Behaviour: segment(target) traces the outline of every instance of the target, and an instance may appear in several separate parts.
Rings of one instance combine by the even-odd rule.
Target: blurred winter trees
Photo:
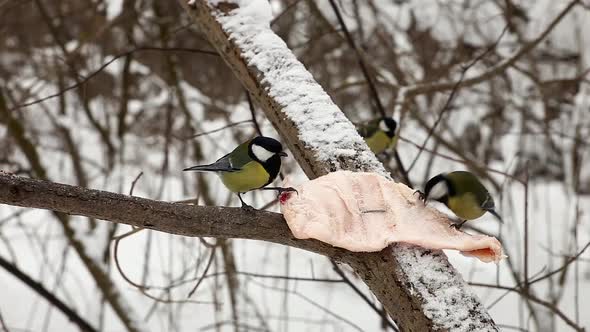
[[[273,27],[353,123],[379,117],[379,107],[358,64],[362,58],[385,111],[400,122],[399,155],[416,189],[437,172],[467,168],[482,177],[493,190],[506,223],[501,229],[491,218],[472,223],[470,231],[500,236],[510,257],[496,269],[454,255],[450,258],[466,279],[473,282],[496,322],[507,329],[539,331],[578,329],[590,323],[589,317],[581,315],[590,300],[590,270],[588,253],[581,253],[590,239],[590,169],[589,165],[590,103],[588,73],[590,66],[590,6],[587,2],[549,1],[336,1],[359,52],[353,51],[328,1],[272,0]],[[123,193],[162,200],[211,205],[238,205],[214,176],[181,174],[184,166],[213,161],[258,132],[277,137],[271,125],[249,100],[244,88],[176,1],[32,1],[0,1],[0,169],[14,174]],[[346,283],[352,281],[372,301],[368,291],[349,272],[345,283],[327,259],[276,245],[237,240],[195,239],[143,231],[121,240],[117,256],[125,276],[140,287],[131,286],[114,265],[113,243],[128,227],[90,219],[73,222],[72,215],[0,206],[0,256],[42,284],[99,330],[155,331],[216,330],[379,330],[382,320]],[[0,272],[0,284],[7,285],[0,299],[0,326],[10,331],[76,329],[48,303],[5,272]],[[276,209],[272,194],[249,193],[246,198],[258,206]],[[395,160],[384,159],[396,177],[404,179]],[[293,160],[283,172],[304,178]],[[197,293],[186,297],[200,279]]]

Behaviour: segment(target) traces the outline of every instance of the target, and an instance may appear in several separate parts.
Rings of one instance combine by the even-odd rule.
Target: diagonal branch
[[[379,96],[378,91],[375,84],[371,74],[369,72],[364,60],[357,47],[339,10],[334,0],[329,0],[331,6],[336,16],[348,43],[353,50],[357,58],[358,63],[364,76],[366,80],[372,97],[382,118],[387,116],[387,115],[384,107]]]

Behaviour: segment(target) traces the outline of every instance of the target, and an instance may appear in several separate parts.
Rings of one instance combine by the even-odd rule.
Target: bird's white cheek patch
[[[484,262],[499,262],[504,256],[500,242],[492,237],[481,235],[470,235],[449,227],[449,219],[439,212],[425,205],[413,194],[413,190],[402,184],[392,182],[374,173],[356,173],[345,171],[337,171],[295,187],[297,192],[283,193],[280,198],[282,212],[293,235],[299,239],[313,238],[335,246],[354,251],[380,251],[392,243],[403,242],[433,249],[457,249],[464,255],[473,256]],[[291,186],[287,178],[282,186]]]
[[[443,197],[448,194],[448,188],[445,182],[441,180],[441,182],[436,183],[432,188],[429,194],[429,198],[434,199],[439,199]]]
[[[379,126],[382,131],[387,132],[390,130],[388,126],[387,125],[384,120],[382,120],[379,122]]]
[[[274,155],[274,153],[269,151],[262,147],[254,144],[253,146],[252,144],[252,151],[256,157],[256,158],[262,162],[265,162]]]

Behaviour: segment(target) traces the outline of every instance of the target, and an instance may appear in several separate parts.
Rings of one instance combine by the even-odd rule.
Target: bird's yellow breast
[[[474,195],[470,193],[467,193],[460,196],[453,197],[449,197],[448,202],[448,207],[459,217],[466,220],[471,220],[476,219],[482,216],[486,211],[482,209],[480,205],[477,201]]]
[[[388,136],[382,131],[378,131],[370,137],[365,138],[365,141],[371,150],[374,154],[378,154],[383,152],[388,149],[395,144],[396,135],[393,139]]]
[[[231,191],[236,193],[241,192],[241,193],[260,188],[268,182],[269,178],[269,174],[259,162],[251,161],[243,166],[241,170],[234,172],[225,172],[220,174],[220,177],[225,186]]]

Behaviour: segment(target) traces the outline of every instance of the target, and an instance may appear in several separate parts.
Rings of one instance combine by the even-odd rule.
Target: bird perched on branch
[[[392,117],[385,117],[373,120],[361,125],[357,126],[357,131],[365,140],[371,151],[377,155],[385,152],[396,144],[397,140],[396,131],[397,123]]]
[[[417,191],[420,199],[425,203],[429,198],[445,204],[455,215],[464,220],[460,223],[450,225],[458,230],[468,220],[472,220],[481,217],[484,213],[488,212],[495,216],[502,223],[502,219],[495,209],[495,203],[488,191],[474,174],[466,171],[456,171],[448,173],[442,173],[428,180],[425,186],[424,192]]]
[[[291,188],[265,187],[269,184],[274,181],[279,173],[281,166],[281,157],[287,157],[280,142],[272,138],[262,136],[258,136],[239,145],[231,152],[222,157],[212,164],[195,166],[184,169],[183,171],[213,172],[219,175],[224,185],[231,191],[237,194],[243,208],[251,209],[253,208],[244,202],[240,194],[257,189],[263,189],[276,190],[280,193],[284,191],[295,191]]]

